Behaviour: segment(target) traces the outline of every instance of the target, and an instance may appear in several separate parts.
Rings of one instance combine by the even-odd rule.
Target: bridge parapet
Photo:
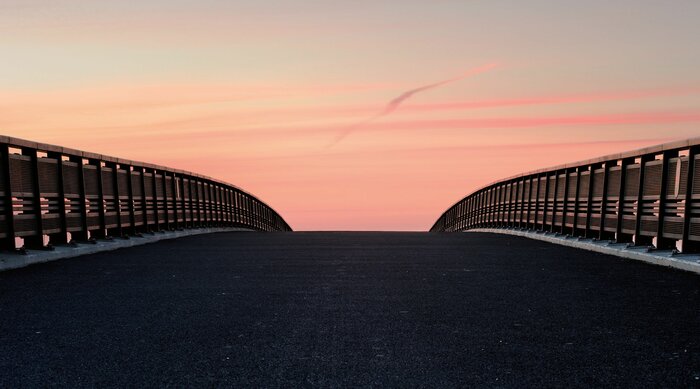
[[[81,241],[112,236],[125,236],[158,231],[202,227],[241,227],[262,231],[291,231],[290,227],[276,211],[254,196],[231,184],[205,176],[186,171],[4,136],[0,136],[0,244],[7,249],[18,249],[23,245],[29,248],[42,248],[52,244],[68,243],[69,239]]]
[[[447,209],[437,220],[430,231],[463,231],[476,228],[517,228],[548,231],[588,238],[615,240],[642,246],[654,246],[660,249],[676,249],[685,253],[698,252],[700,245],[700,137],[682,141],[667,143],[643,149],[558,166],[526,173],[495,182],[474,192]]]

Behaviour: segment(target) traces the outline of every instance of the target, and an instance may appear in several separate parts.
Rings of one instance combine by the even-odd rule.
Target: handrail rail
[[[0,136],[0,245],[7,249],[18,249],[17,238],[22,238],[26,247],[40,248],[59,243],[67,243],[70,237],[77,241],[114,236],[125,236],[160,230],[218,226],[237,226],[263,231],[292,231],[290,227],[276,211],[253,195],[232,184],[206,176],[178,169],[78,150],[6,136]]]
[[[437,220],[429,231],[459,231],[488,227],[506,227],[550,231],[575,236],[611,240],[661,248],[674,248],[684,252],[696,252],[700,247],[700,155],[700,136],[645,148],[537,170],[509,177],[484,186],[452,205]]]

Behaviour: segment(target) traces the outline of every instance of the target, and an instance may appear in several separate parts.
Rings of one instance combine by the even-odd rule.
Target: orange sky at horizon
[[[436,4],[409,0],[400,7],[386,0],[352,5],[334,0],[293,2],[146,1],[139,5],[111,2],[90,5],[70,0],[38,1],[0,6],[0,47],[7,58],[0,62],[0,128],[2,134],[189,170],[228,181],[256,195],[279,212],[295,230],[427,230],[448,206],[485,184],[521,172],[700,135],[700,54],[690,50],[700,29],[692,16],[700,4],[681,0],[674,9],[648,1],[594,2],[588,3],[534,1],[527,6],[514,0],[501,3],[447,1]]]

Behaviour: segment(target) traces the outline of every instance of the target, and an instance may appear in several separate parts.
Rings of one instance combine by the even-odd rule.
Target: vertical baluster
[[[595,165],[589,165],[587,168],[589,172],[589,178],[587,198],[587,206],[585,226],[584,237],[590,238],[592,234],[591,227],[591,222],[593,198],[594,178]]]
[[[228,186],[222,186],[221,191],[222,204],[223,224],[225,226],[230,226],[230,207],[229,190]]]
[[[600,240],[604,239],[606,234],[604,230],[605,226],[606,212],[607,202],[609,187],[609,171],[612,162],[607,161],[602,164],[603,172],[603,187],[601,204],[600,215],[599,229],[597,238]]]
[[[657,242],[656,247],[660,249],[668,249],[675,248],[675,241],[663,237],[664,227],[664,222],[666,210],[667,194],[669,175],[669,159],[678,156],[678,151],[664,151],[662,159],[661,186],[659,200],[658,215],[658,219],[656,235]],[[680,165],[680,160],[678,162]]]
[[[482,195],[481,191],[477,191],[475,195],[474,213],[475,211],[475,227],[479,228],[482,227],[482,209],[483,211],[482,202]]]
[[[196,186],[197,204],[198,218],[198,222],[200,227],[206,227],[206,214],[205,203],[204,188],[204,184],[197,178]]]
[[[520,191],[520,195],[518,200],[519,202],[519,207],[517,207],[518,211],[518,217],[517,215],[518,222],[517,227],[522,230],[523,226],[523,216],[525,213],[526,206],[525,201],[525,191],[527,178],[522,176],[519,183]]]
[[[563,170],[564,178],[564,190],[562,204],[562,208],[561,206],[562,212],[561,217],[560,234],[564,234],[566,230],[566,220],[568,213],[567,213],[569,190],[569,172],[568,168]],[[557,176],[557,183],[559,178]]]
[[[171,180],[173,197],[174,219],[174,228],[179,231],[183,229],[185,220],[184,207],[182,207],[182,197],[180,189],[182,185],[182,181],[179,176],[176,172],[172,172],[172,182]]]
[[[157,191],[158,186],[157,175],[159,171],[153,168],[152,173],[152,177],[151,177],[153,185],[153,197],[154,219],[154,231],[160,231],[161,229],[160,227],[162,222],[159,213],[158,190]]]
[[[506,220],[505,227],[512,227],[511,220],[511,213],[514,207],[514,199],[513,190],[517,190],[517,179],[509,183],[510,187],[506,186],[508,194],[507,195],[507,201],[506,205],[507,209],[506,216]],[[517,197],[517,191],[516,194]]]
[[[533,229],[535,228],[534,223],[532,226],[530,220],[532,214],[533,204],[533,198],[532,198],[534,183],[534,179],[532,179],[536,176],[531,175],[528,177],[529,181],[527,199],[527,215],[525,227],[528,228]]]
[[[576,176],[576,193],[574,199],[573,220],[572,227],[571,236],[577,236],[577,229],[579,208],[581,192],[580,189],[581,179],[580,181],[581,175],[581,167],[577,167],[575,170]]]
[[[117,226],[116,230],[119,237],[124,237],[124,232],[122,227],[121,214],[122,216],[121,203],[119,196],[120,190],[118,176],[119,165],[115,163],[109,163],[108,165],[112,170],[112,178],[113,182],[114,192],[113,196],[115,200],[115,205]]]
[[[82,156],[71,155],[69,157],[69,161],[77,163],[78,185],[80,208],[80,222],[82,231],[72,233],[72,239],[77,242],[82,241],[84,242],[90,239],[87,209],[88,207],[87,195],[86,191],[84,161]]]
[[[488,215],[488,205],[489,193],[487,189],[482,189],[479,194],[480,198],[480,204],[479,211],[481,215],[480,218],[481,222],[479,227],[487,227]]]
[[[213,189],[212,187],[214,203],[215,214],[216,212],[215,222],[217,227],[220,227],[222,223],[221,203],[220,188],[218,184],[214,184]]]
[[[195,207],[195,200],[194,195],[192,190],[193,184],[193,177],[188,175],[188,183],[187,187],[188,193],[188,205],[190,217],[190,223],[189,227],[194,228],[198,225],[195,222],[195,216],[196,212]]]
[[[545,181],[544,179],[545,185],[544,202],[543,211],[543,215],[542,219],[541,224],[542,225],[541,230],[544,231],[546,230],[547,220],[547,214],[549,198],[549,193],[551,189],[550,186],[550,180],[547,172],[544,175]],[[542,181],[540,179],[540,186]]]
[[[167,183],[168,171],[164,170],[162,173],[162,177],[161,182],[163,195],[164,217],[165,230],[170,232],[171,228],[171,218],[169,214],[170,208],[169,204],[171,200],[168,196]],[[170,196],[174,195],[172,192]]]
[[[187,187],[185,185],[185,176],[180,173],[181,198],[182,215],[183,223],[184,228],[189,228],[192,226],[187,221],[188,210],[187,206],[187,202],[185,198],[185,194],[189,186],[189,181]]]
[[[211,198],[211,185],[206,181],[202,183],[202,188],[204,204],[205,216],[205,223],[207,227],[211,227],[213,219],[213,214],[211,206],[212,199]]]
[[[105,208],[104,187],[102,178],[103,170],[102,161],[98,159],[90,159],[88,162],[96,167],[98,196],[98,202],[97,206],[98,208],[99,230],[95,232],[95,238],[103,238],[107,237],[106,219]]]
[[[539,209],[540,207],[539,194],[541,183],[541,176],[542,175],[538,174],[534,176],[534,181],[537,185],[536,188],[537,189],[533,188],[532,192],[534,196],[534,220],[532,228],[534,230],[538,230],[538,223],[540,222],[539,217]]]
[[[700,146],[691,146],[688,152],[688,165],[687,176],[685,177],[686,187],[686,191],[684,201],[684,210],[683,233],[681,241],[681,250],[684,254],[692,251],[696,251],[698,244],[689,240],[690,232],[690,223],[694,209],[692,208],[693,202],[693,189],[694,174],[696,167],[696,157],[700,148]]]
[[[550,232],[555,232],[556,218],[557,214],[558,198],[558,194],[559,188],[558,181],[559,171],[554,170],[554,178],[553,182],[554,186],[553,190],[552,203],[551,210],[552,208],[552,219],[551,224],[549,227]],[[549,186],[552,187],[549,183],[553,181],[548,177],[547,181]],[[552,188],[549,189],[552,190]]]
[[[495,204],[495,195],[496,195],[495,191],[493,187],[490,187],[487,191],[487,227],[493,227],[494,212]]]
[[[634,163],[634,158],[626,158],[621,160],[621,167],[618,204],[617,211],[617,223],[616,227],[615,238],[616,242],[620,242],[623,240],[623,236],[622,229],[623,225],[624,207],[626,192],[625,193],[627,174],[627,169],[629,165]]]
[[[31,172],[33,187],[32,199],[35,210],[35,235],[26,237],[24,238],[25,246],[28,248],[36,248],[40,249],[44,248],[43,223],[41,204],[41,196],[38,159],[37,150],[32,148],[22,148],[22,154],[31,157]]]
[[[475,223],[474,215],[475,217],[474,206],[474,202],[475,198],[473,194],[469,196],[467,203],[467,215],[466,228],[464,229],[470,229],[474,227],[474,221]]]
[[[128,197],[129,219],[130,223],[129,234],[135,236],[138,234],[137,232],[135,212],[134,193],[132,178],[132,166],[130,165],[125,166],[127,180]]]
[[[635,245],[641,245],[646,243],[644,238],[641,235],[641,225],[644,207],[644,190],[645,180],[644,180],[646,168],[646,162],[653,161],[654,159],[654,155],[643,155],[640,159],[640,163],[639,186],[637,202],[637,210],[635,224],[635,231],[633,239]]]
[[[149,224],[150,222],[148,216],[146,182],[146,177],[145,175],[147,171],[145,167],[139,167],[138,169],[140,173],[140,180],[142,191],[142,203],[141,201],[142,219],[143,225],[142,230],[147,233],[150,232]]]
[[[2,166],[4,177],[4,184],[5,188],[4,199],[5,208],[4,211],[6,230],[6,236],[4,240],[4,248],[11,250],[16,250],[15,234],[14,211],[14,201],[10,165],[10,149],[8,144],[2,144]]]
[[[50,236],[50,244],[64,244],[68,242],[68,230],[66,208],[65,201],[66,199],[64,185],[63,162],[63,153],[52,152],[48,153],[48,158],[56,159],[57,162],[58,202],[59,223],[61,232]]]

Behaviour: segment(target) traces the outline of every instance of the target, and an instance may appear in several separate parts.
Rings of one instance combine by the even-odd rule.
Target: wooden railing
[[[477,228],[495,228],[504,227],[550,231],[582,237],[613,240],[666,249],[676,249],[683,252],[697,252],[700,242],[700,137],[559,166],[527,173],[493,183],[467,196],[445,211],[434,224],[430,231],[462,231]]]
[[[180,170],[4,136],[0,136],[0,241],[4,249],[37,248],[73,241],[85,241],[113,236],[121,237],[156,231],[188,228],[233,226],[262,231],[291,231],[290,227],[278,213],[254,196],[230,184],[204,176]]]

